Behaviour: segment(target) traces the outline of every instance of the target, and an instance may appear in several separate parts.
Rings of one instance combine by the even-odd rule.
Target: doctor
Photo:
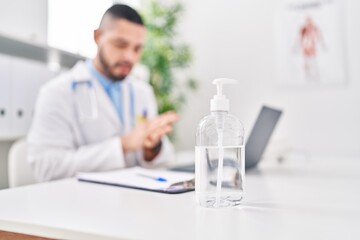
[[[173,148],[166,136],[172,129],[172,124],[178,120],[178,115],[172,112],[157,116],[157,106],[152,88],[145,82],[132,78],[129,74],[134,66],[139,60],[144,42],[146,30],[139,14],[133,9],[125,5],[114,5],[106,11],[101,21],[99,28],[94,31],[94,39],[98,48],[96,57],[92,60],[77,63],[72,69],[44,85],[40,91],[37,101],[33,122],[28,137],[28,159],[33,168],[35,176],[39,181],[46,181],[74,176],[78,172],[105,171],[139,165],[150,167],[169,161],[174,158]]]

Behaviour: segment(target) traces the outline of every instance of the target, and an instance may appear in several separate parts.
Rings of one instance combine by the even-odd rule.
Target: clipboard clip
[[[191,191],[195,189],[195,178],[193,178],[193,179],[185,181],[178,182],[170,185],[169,187],[165,189],[166,192],[171,193],[177,193],[182,192]]]

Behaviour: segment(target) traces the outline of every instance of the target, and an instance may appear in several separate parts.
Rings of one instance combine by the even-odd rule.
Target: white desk
[[[81,182],[71,179],[0,191],[0,230],[10,231],[62,239],[221,239],[360,239],[360,159],[338,161],[328,160],[309,161],[308,163],[294,164],[286,163],[281,166],[261,166],[260,173],[251,172],[246,175],[246,198],[242,206],[225,209],[207,209],[196,206],[193,192],[176,195],[170,195]]]

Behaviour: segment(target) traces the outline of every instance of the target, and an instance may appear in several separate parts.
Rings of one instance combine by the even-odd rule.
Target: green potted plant
[[[164,5],[154,0],[151,0],[145,7],[142,12],[143,17],[147,28],[147,39],[145,44],[141,61],[144,65],[148,67],[150,74],[150,83],[153,87],[159,108],[159,114],[171,110],[179,112],[181,107],[185,102],[185,91],[190,90],[195,90],[197,87],[197,83],[191,76],[181,80],[175,72],[184,71],[190,66],[192,60],[192,56],[190,48],[187,44],[180,42],[176,31],[179,18],[183,12],[183,7],[180,3],[168,4]]]

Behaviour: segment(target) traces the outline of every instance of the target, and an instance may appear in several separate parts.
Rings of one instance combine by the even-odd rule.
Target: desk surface
[[[238,207],[223,209],[206,209],[196,205],[194,192],[175,195],[170,195],[81,182],[70,179],[0,191],[0,230],[64,239],[216,239],[360,239],[360,159],[340,159],[336,161],[325,159],[294,164],[290,163],[274,166],[261,166],[259,170],[246,173],[246,193],[244,203]]]

